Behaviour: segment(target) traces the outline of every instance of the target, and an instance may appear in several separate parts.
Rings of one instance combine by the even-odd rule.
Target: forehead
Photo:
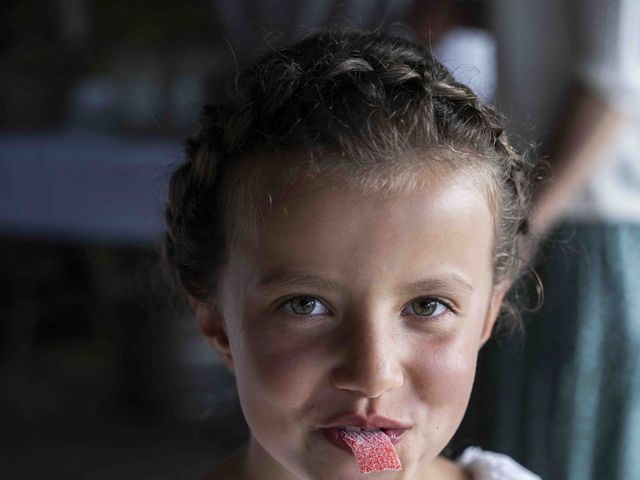
[[[485,280],[492,270],[493,220],[485,192],[474,178],[450,172],[432,176],[416,188],[390,196],[364,192],[344,184],[313,180],[301,186],[296,191],[274,204],[265,218],[257,242],[245,243],[241,250],[248,263],[251,275],[245,281],[254,284],[277,272],[311,273],[325,278],[340,279],[358,288],[371,288],[373,278],[378,286],[410,277],[423,278],[426,271],[431,274],[455,274],[471,283]]]

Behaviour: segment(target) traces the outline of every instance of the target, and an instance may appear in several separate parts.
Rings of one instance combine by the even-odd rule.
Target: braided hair
[[[502,119],[493,107],[481,103],[468,87],[454,81],[450,73],[424,48],[408,40],[378,32],[328,31],[310,35],[292,46],[271,52],[233,77],[219,103],[203,107],[197,132],[186,140],[186,161],[176,169],[170,180],[169,199],[165,213],[166,232],[163,248],[165,262],[175,283],[193,297],[203,301],[215,300],[220,272],[235,241],[258,229],[260,206],[302,175],[317,175],[336,168],[354,184],[379,190],[400,189],[419,167],[435,162],[450,168],[466,168],[485,178],[486,191],[492,207],[495,227],[494,254],[494,282],[516,280],[525,268],[523,260],[531,243],[527,226],[532,190],[532,165],[512,147],[505,133]],[[517,322],[517,310],[507,300],[502,307]],[[431,152],[423,155],[404,155],[411,152]]]

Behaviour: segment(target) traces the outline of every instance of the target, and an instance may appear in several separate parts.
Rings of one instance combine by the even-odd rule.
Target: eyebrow
[[[312,288],[325,291],[334,292],[342,290],[343,286],[338,282],[318,277],[294,270],[276,270],[268,273],[260,279],[256,287],[256,291],[274,291],[294,286]],[[456,272],[450,272],[436,277],[423,279],[400,287],[396,293],[400,295],[417,295],[428,291],[470,293],[474,290],[473,285],[463,276]]]

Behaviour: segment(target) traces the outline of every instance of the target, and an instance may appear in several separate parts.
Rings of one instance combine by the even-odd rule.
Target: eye
[[[327,314],[330,312],[321,301],[313,297],[307,296],[298,296],[290,299],[282,304],[281,306],[289,313],[300,316],[313,316]]]
[[[408,314],[434,318],[445,314],[452,309],[444,302],[436,298],[430,297],[422,297],[412,301],[412,302],[406,307],[413,311]]]

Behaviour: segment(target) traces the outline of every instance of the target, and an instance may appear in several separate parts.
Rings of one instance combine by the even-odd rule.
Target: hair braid
[[[250,171],[239,168],[253,152],[296,151],[296,165],[278,164],[278,156],[264,160],[264,174],[284,183],[298,171],[338,168],[355,184],[381,189],[400,184],[405,176],[393,173],[431,161],[431,157],[416,160],[404,159],[403,152],[435,148],[446,152],[448,164],[466,168],[473,167],[488,179],[496,232],[494,270],[497,279],[516,279],[522,269],[524,249],[530,237],[527,226],[533,182],[530,161],[513,148],[504,132],[503,120],[493,107],[481,103],[469,88],[455,81],[452,76],[426,49],[407,40],[378,33],[329,32],[312,35],[289,47],[272,52],[240,72],[229,84],[218,103],[204,108],[195,134],[185,142],[186,160],[172,175],[166,213],[165,256],[174,280],[191,295],[202,299],[214,297],[218,272],[240,231],[250,231],[248,225],[257,221],[256,197],[272,193],[274,186],[264,179],[254,182],[255,166]]]

